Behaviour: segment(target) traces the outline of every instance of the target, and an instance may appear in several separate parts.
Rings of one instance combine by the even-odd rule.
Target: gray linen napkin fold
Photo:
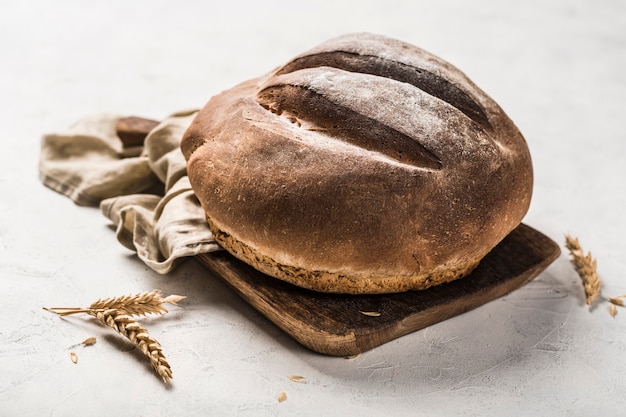
[[[180,259],[220,249],[206,223],[204,212],[193,192],[186,173],[186,162],[179,148],[182,135],[193,119],[197,111],[187,111],[173,114],[164,120],[147,135],[143,146],[125,148],[116,133],[116,125],[121,116],[103,115],[85,118],[63,132],[43,136],[39,165],[40,178],[44,185],[70,198],[78,205],[99,205],[104,215],[117,225],[116,235],[119,242],[129,249],[136,251],[139,258],[148,266],[159,273],[165,274],[172,270]]]

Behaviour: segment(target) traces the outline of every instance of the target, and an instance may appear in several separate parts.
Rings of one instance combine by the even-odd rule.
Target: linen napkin
[[[152,128],[144,142],[133,146],[125,146],[116,127],[124,117],[119,115],[98,115],[85,118],[64,131],[43,135],[39,164],[39,176],[44,185],[72,199],[76,204],[84,206],[99,206],[103,214],[116,225],[116,237],[121,244],[137,253],[138,257],[149,267],[161,274],[169,273],[183,258],[222,249],[215,240],[207,225],[204,212],[191,188],[186,171],[186,162],[180,150],[180,139],[197,112],[193,110],[173,114]]]

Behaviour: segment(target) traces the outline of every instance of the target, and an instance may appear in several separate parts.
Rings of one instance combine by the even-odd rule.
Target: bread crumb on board
[[[380,312],[368,311],[360,311],[361,314],[372,317],[377,317],[381,316],[381,314]]]

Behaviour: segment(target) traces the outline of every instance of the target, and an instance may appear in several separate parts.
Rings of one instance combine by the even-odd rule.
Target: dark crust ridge
[[[439,157],[423,146],[417,141],[393,128],[350,109],[331,102],[321,94],[301,86],[282,84],[262,89],[257,95],[257,100],[262,107],[278,115],[286,115],[290,121],[297,123],[303,120],[316,127],[309,129],[362,147],[369,150],[378,152],[407,165],[434,170],[439,170],[443,167]]]
[[[449,81],[425,69],[372,55],[358,54],[353,52],[339,51],[323,52],[296,58],[277,72],[276,75],[281,75],[308,68],[331,67],[351,72],[374,75],[410,84],[437,98],[441,99],[459,110],[483,128],[489,131],[493,130],[486,113],[469,95]]]

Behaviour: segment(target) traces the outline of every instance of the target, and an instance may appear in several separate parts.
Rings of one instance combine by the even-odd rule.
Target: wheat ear
[[[103,311],[97,310],[93,310],[88,313],[102,323],[124,336],[140,349],[143,354],[150,360],[151,365],[164,382],[168,382],[172,377],[172,372],[169,364],[165,358],[160,343],[149,335],[147,330],[144,328],[131,317],[120,310],[114,309],[108,309]]]
[[[143,316],[149,314],[156,314],[160,315],[169,312],[164,306],[165,303],[175,305],[186,297],[177,295],[171,295],[164,298],[160,290],[152,290],[152,291],[129,295],[100,299],[94,302],[87,308],[77,307],[65,308],[59,307],[45,308],[62,316],[80,313],[85,313],[89,314],[92,311],[101,311],[109,309],[116,309],[130,316]]]
[[[600,293],[601,287],[601,282],[597,273],[597,262],[589,251],[586,255],[583,251],[577,238],[575,238],[567,234],[565,244],[571,255],[571,261],[582,281],[586,298],[586,302],[589,306]]]

